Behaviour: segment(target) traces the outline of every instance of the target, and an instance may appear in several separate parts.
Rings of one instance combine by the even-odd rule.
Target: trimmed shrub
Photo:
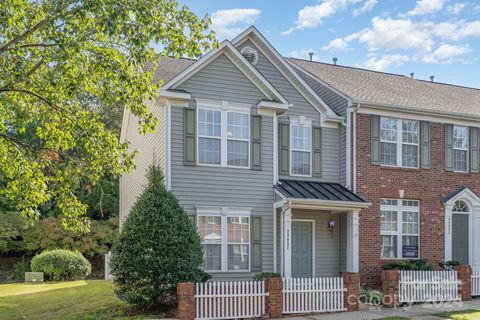
[[[143,307],[149,307],[159,304],[168,304],[175,296],[178,282],[197,282],[206,281],[210,276],[201,270],[203,261],[202,247],[199,236],[192,222],[173,194],[166,190],[163,181],[163,175],[159,166],[151,165],[147,173],[148,183],[143,192],[137,200],[123,224],[120,236],[112,248],[111,267],[111,273],[114,279],[114,287],[116,295],[121,299],[129,303]]]
[[[451,261],[441,262],[439,264],[440,268],[444,270],[453,270],[455,266],[460,265],[460,262],[453,260],[449,260]]]
[[[281,276],[279,273],[269,272],[264,272],[262,273],[256,274],[253,279],[257,281],[268,280],[266,279],[275,278],[281,278]]]
[[[419,259],[421,260],[406,261],[389,263],[382,265],[381,269],[386,270],[403,270],[424,271],[428,271],[432,270],[432,268],[428,263],[428,261],[424,259]]]
[[[76,280],[85,278],[91,273],[91,264],[81,253],[60,249],[55,249],[57,250],[45,251],[34,257],[31,262],[31,270],[34,272],[44,272],[45,279],[54,281],[69,280]]]

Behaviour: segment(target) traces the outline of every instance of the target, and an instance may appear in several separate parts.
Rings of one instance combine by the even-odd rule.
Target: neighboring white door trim
[[[294,222],[310,222],[312,226],[312,250],[312,277],[315,277],[316,275],[315,264],[316,255],[315,246],[315,220],[313,219],[292,219],[292,226]]]

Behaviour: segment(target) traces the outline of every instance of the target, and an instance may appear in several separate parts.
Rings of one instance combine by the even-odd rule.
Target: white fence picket
[[[196,283],[195,294],[196,316],[196,320],[219,319],[235,319],[260,317],[264,315],[265,311],[265,296],[269,294],[265,290],[265,283],[262,281],[229,281],[227,282],[215,281],[204,283]]]
[[[400,272],[400,277],[399,300],[401,303],[426,302],[454,301],[460,300],[458,292],[458,284],[459,286],[458,276],[456,271],[416,271],[404,270]]]
[[[347,311],[344,307],[344,293],[346,290],[343,283],[343,278],[339,277],[330,277],[326,278],[283,278],[283,314],[319,312],[330,312]]]
[[[480,265],[475,265],[473,266],[472,267],[472,282],[471,284],[472,296],[480,296]]]

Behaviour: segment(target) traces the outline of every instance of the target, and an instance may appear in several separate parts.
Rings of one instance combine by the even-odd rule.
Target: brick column
[[[383,306],[388,308],[395,307],[399,305],[399,292],[400,270],[382,270],[381,276],[383,300],[382,301]]]
[[[454,270],[457,271],[458,277],[460,283],[458,287],[459,294],[463,302],[464,301],[470,301],[472,300],[471,289],[471,282],[472,270],[470,266],[468,265],[457,265],[459,266],[454,266]]]
[[[268,294],[266,298],[266,312],[270,318],[278,318],[282,317],[283,305],[283,283],[282,278],[271,278],[266,280],[266,290]]]
[[[178,304],[177,315],[179,320],[194,320],[196,312],[195,307],[194,287],[194,283],[189,282],[187,283],[179,283],[177,288]]]
[[[359,273],[355,273],[341,272],[340,274],[343,279],[344,285],[346,289],[344,293],[344,305],[348,311],[357,311],[359,308],[360,281],[360,277]]]

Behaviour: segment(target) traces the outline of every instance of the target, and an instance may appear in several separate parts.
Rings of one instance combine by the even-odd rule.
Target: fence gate
[[[215,281],[204,283],[196,283],[195,293],[196,315],[196,319],[232,319],[261,317],[265,312],[265,297],[267,294],[265,290],[265,285],[264,281],[229,281],[227,282]]]
[[[339,277],[326,277],[322,278],[283,278],[283,314],[319,312],[328,312],[347,311],[344,307],[344,293],[346,289],[343,282],[343,278]]]
[[[399,302],[430,302],[453,301],[461,300],[458,293],[458,287],[459,283],[457,273],[456,271],[401,271],[400,275]]]
[[[471,285],[472,291],[472,296],[480,296],[480,265],[474,265],[476,266],[472,266],[472,281]]]

